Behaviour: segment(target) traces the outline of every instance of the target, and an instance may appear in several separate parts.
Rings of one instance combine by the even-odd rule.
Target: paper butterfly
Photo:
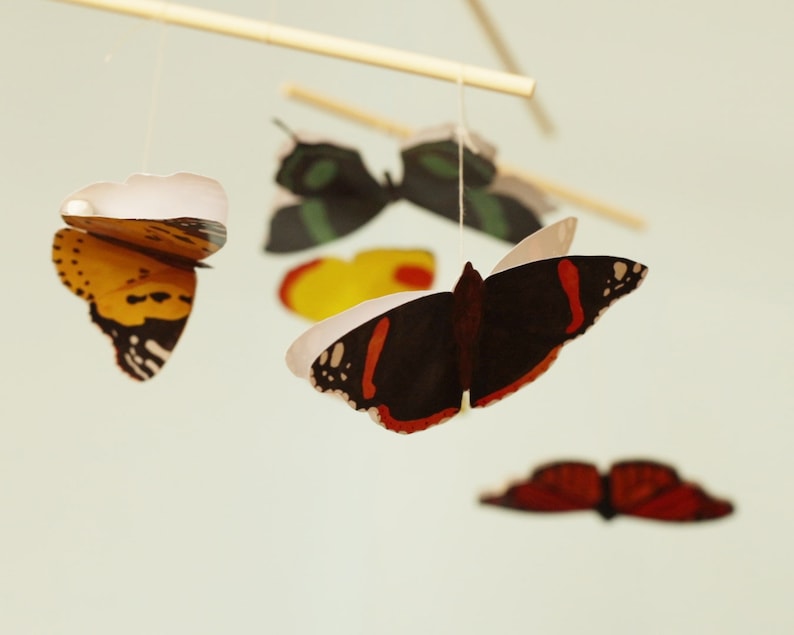
[[[65,222],[76,229],[65,228],[56,232],[52,248],[53,260],[62,282],[69,290],[89,303],[91,319],[113,340],[119,366],[134,379],[145,380],[154,376],[168,359],[183,330],[192,307],[196,283],[195,267],[204,266],[199,262],[222,247],[226,239],[227,198],[218,181],[191,173],[178,173],[167,177],[139,174],[131,175],[125,183],[96,183],[74,193],[62,203],[61,213]]]
[[[282,195],[270,222],[270,230],[265,249],[270,252],[292,252],[328,242],[351,233],[372,219],[394,200],[404,199],[457,222],[459,214],[458,145],[451,125],[423,132],[405,143],[401,153],[404,170],[402,182],[396,185],[387,173],[383,185],[371,176],[356,150],[331,143],[311,142],[295,135],[286,147],[276,178],[277,183],[296,196]],[[515,244],[541,226],[536,216],[553,208],[542,193],[530,184],[514,177],[498,176],[492,159],[495,149],[476,135],[470,134],[477,153],[466,147],[464,155],[465,209],[464,224]]]
[[[341,312],[363,301],[402,291],[430,289],[435,273],[435,260],[430,252],[423,250],[393,249],[374,249],[357,253],[352,262],[330,257],[315,259],[290,270],[284,278],[279,291],[280,300],[289,309],[312,320],[321,320]]]
[[[648,460],[615,462],[607,475],[601,476],[593,464],[578,462],[554,462],[536,469],[527,480],[511,484],[503,494],[481,496],[482,503],[524,511],[541,512],[563,512],[585,510],[595,510],[607,521],[617,515],[626,515],[655,520],[675,522],[688,522],[715,519],[731,514],[734,508],[730,502],[714,498],[695,484],[681,481],[676,471],[668,465]]]
[[[460,410],[464,391],[469,391],[470,404],[479,408],[501,399],[544,373],[556,358],[563,345],[585,332],[614,301],[634,290],[646,275],[646,266],[629,260],[608,256],[558,256],[568,251],[576,219],[566,219],[533,234],[507,254],[485,281],[469,262],[452,293],[407,292],[369,301],[315,325],[294,342],[286,354],[287,364],[295,375],[309,379],[318,391],[338,394],[357,410],[368,412],[375,421],[396,432],[412,433],[449,419]]]

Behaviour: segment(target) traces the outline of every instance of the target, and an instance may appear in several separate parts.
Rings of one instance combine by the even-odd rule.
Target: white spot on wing
[[[340,341],[334,345],[331,355],[330,363],[331,367],[336,368],[341,364],[342,358],[344,354],[344,344]]]
[[[145,380],[149,378],[149,377],[135,362],[132,357],[129,353],[125,353],[124,358],[127,362],[129,366],[141,379]]]
[[[160,345],[156,340],[152,339],[147,339],[144,346],[148,352],[164,361],[168,360],[171,354],[171,353]]]
[[[613,266],[616,280],[622,280],[628,269],[627,263],[620,261],[616,261]]]

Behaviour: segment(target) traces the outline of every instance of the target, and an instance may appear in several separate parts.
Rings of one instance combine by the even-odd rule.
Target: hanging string
[[[466,136],[465,114],[464,107],[464,92],[463,69],[462,65],[459,69],[457,81],[458,87],[458,123],[457,128],[458,154],[458,183],[459,223],[459,264],[462,269],[464,262],[464,248],[463,244],[464,238],[464,216],[465,212],[464,205],[464,136]]]
[[[147,127],[144,145],[142,164],[142,172],[147,173],[153,136],[155,116],[157,109],[161,81],[167,30],[167,23],[166,16],[168,9],[168,3],[163,1],[161,12],[159,18],[161,31],[157,51],[155,65],[153,73]]]

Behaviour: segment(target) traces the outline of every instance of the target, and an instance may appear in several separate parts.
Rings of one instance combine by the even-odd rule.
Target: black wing
[[[625,259],[608,256],[572,256],[532,262],[506,270],[486,278],[480,335],[475,350],[470,398],[473,406],[484,406],[509,394],[543,374],[553,362],[564,344],[584,333],[613,302],[637,288],[648,270],[644,265]]]
[[[514,244],[541,227],[535,211],[517,197],[491,190],[496,174],[495,164],[482,154],[475,154],[465,147],[464,152],[464,224]],[[459,217],[458,145],[456,141],[448,139],[409,147],[402,151],[404,170],[403,180],[398,189],[399,195],[415,204],[456,222]]]
[[[388,192],[368,172],[358,151],[326,143],[310,144],[298,141],[292,150],[284,159],[276,176],[277,183],[298,196],[291,203],[275,210],[270,223],[270,230],[265,249],[270,252],[289,252],[307,248],[330,241],[353,232],[376,216],[390,200]]]
[[[459,378],[457,345],[454,340],[452,325],[452,293],[444,292],[410,301],[360,325],[330,345],[311,365],[310,380],[319,391],[339,393],[354,409],[368,412],[373,419],[392,431],[407,433],[418,431],[448,419],[459,411],[463,392]]]

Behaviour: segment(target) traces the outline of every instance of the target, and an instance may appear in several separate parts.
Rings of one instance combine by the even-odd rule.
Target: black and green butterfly
[[[270,231],[264,250],[279,253],[297,251],[331,241],[351,233],[372,219],[392,201],[404,199],[456,222],[459,214],[458,169],[458,143],[452,126],[444,126],[422,132],[406,142],[402,149],[403,177],[401,184],[394,183],[387,172],[382,184],[368,172],[357,150],[326,142],[310,142],[293,135],[276,176],[276,182],[294,195],[277,205],[270,222]],[[539,190],[527,182],[514,177],[497,175],[493,159],[495,148],[470,132],[471,144],[465,145],[463,161],[465,224],[508,242],[516,243],[541,227],[538,215],[554,208]]]

